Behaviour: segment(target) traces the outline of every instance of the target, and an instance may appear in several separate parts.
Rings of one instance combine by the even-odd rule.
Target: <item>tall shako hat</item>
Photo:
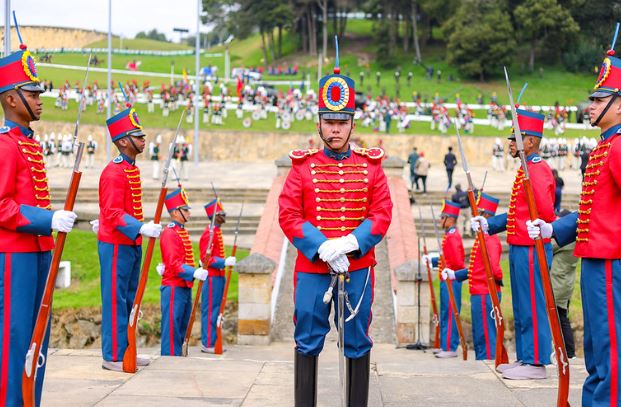
[[[523,136],[533,136],[541,138],[543,137],[543,132],[545,117],[543,114],[538,113],[519,108],[520,101],[529,83],[525,83],[517,99],[516,106],[517,119],[520,127],[520,130]],[[509,138],[510,140],[514,139],[513,130]]]
[[[458,218],[460,211],[460,206],[459,204],[449,200],[444,199],[441,211],[441,216],[446,216],[456,218]]]
[[[498,207],[500,200],[490,195],[483,192],[480,192],[478,197],[477,204],[478,209],[489,214],[494,215]]]
[[[189,200],[185,191],[183,188],[178,188],[166,195],[165,202],[166,207],[169,212],[176,209],[191,209],[190,205]]]
[[[130,135],[137,137],[145,136],[142,130],[142,126],[140,123],[139,117],[129,101],[123,89],[122,83],[120,85],[121,91],[126,101],[126,106],[127,108],[114,116],[106,120],[106,122],[111,138],[113,142]]]
[[[333,73],[322,77],[319,82],[319,94],[318,113],[321,118],[332,120],[348,120],[354,116],[355,112],[355,84],[353,79],[340,74],[338,38],[335,35],[335,48],[336,52],[335,65]]]
[[[34,58],[23,42],[16,17],[15,12],[13,12],[13,17],[16,31],[20,44],[20,50],[4,57],[0,59],[0,93],[13,89],[17,90],[21,89],[26,91],[35,92],[44,92],[39,79]]]
[[[209,218],[212,218],[214,214],[221,213],[219,212],[224,212],[224,209],[219,198],[216,198],[205,205],[204,208],[206,213]]]
[[[590,98],[604,98],[613,95],[621,95],[621,59],[615,57],[615,52],[614,50],[618,36],[620,23],[617,23],[611,46],[609,50],[608,50],[601,66],[600,72]]]

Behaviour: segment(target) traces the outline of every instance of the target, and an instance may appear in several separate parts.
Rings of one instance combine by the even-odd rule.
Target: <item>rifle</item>
[[[458,309],[453,290],[452,282],[449,278],[445,281],[447,288],[450,302],[457,327],[461,345],[462,349],[462,357],[464,361],[467,360],[467,345],[463,331]],[[433,221],[434,229],[440,255],[439,264],[445,265],[443,251],[441,242],[436,222],[435,215],[432,205],[431,207],[432,217]]]
[[[426,266],[430,292],[433,316],[432,321],[435,327],[435,331],[434,342],[433,346],[436,350],[440,348],[440,321],[436,302],[435,291],[433,287],[432,272],[431,265],[427,258],[425,262]],[[428,257],[428,252],[427,248],[424,224],[420,207],[419,208],[419,216],[421,227],[421,233],[423,237],[423,254]]]
[[[30,343],[26,356],[22,378],[22,394],[24,406],[29,407],[35,406],[35,382],[38,369],[46,362],[46,356],[41,353],[42,344],[46,334],[51,314],[54,289],[60,263],[66,240],[67,233],[58,231],[49,272]],[[78,145],[72,174],[63,210],[73,211],[74,206],[82,174],[80,170],[80,164],[85,145],[82,141]],[[74,132],[74,146],[77,140],[80,123],[82,99],[78,105],[78,112]],[[85,85],[88,78],[90,63],[90,54],[89,56],[84,83]],[[83,93],[81,99],[85,98]]]
[[[504,343],[504,322],[497,292],[497,286],[494,277],[485,239],[485,234],[480,227],[476,233],[479,244],[480,254],[482,257],[487,280],[487,285],[493,307],[492,314],[497,332],[495,348],[495,366],[508,363],[508,355]],[[462,161],[462,165],[468,181],[468,197],[472,216],[476,217],[478,214],[477,202],[474,193],[474,186],[460,135],[459,129],[456,126],[456,133]]]
[[[557,407],[564,407],[569,406],[568,400],[569,382],[570,377],[568,360],[551,285],[544,244],[540,236],[535,239],[535,245],[545,299],[546,305],[546,310],[551,330],[557,364],[559,380],[559,386],[557,396]],[[538,218],[538,212],[534,196],[534,192],[530,181],[522,136],[517,117],[516,107],[513,102],[512,91],[506,66],[504,70],[512,114],[513,130],[524,176],[522,181],[526,197],[530,220],[532,221]]]
[[[150,237],[148,243],[147,248],[143,264],[142,265],[140,278],[129,319],[127,331],[128,344],[123,357],[123,371],[127,373],[135,373],[137,370],[137,348],[136,337],[137,325],[140,313],[141,302],[145,291],[151,262],[156,240],[156,238]],[[156,207],[153,221],[157,224],[160,223],[162,213],[165,199],[168,190],[166,185],[172,157],[172,149],[171,149],[164,167],[162,184]],[[186,109],[182,110],[180,119],[174,136],[171,143],[174,143],[180,132],[183,118]]]
[[[197,290],[191,312],[182,347],[182,356],[188,357],[188,348],[193,326],[201,295],[204,282],[203,280],[198,280]],[[211,259],[213,247],[212,247],[214,236],[214,229],[216,214],[214,210],[209,229],[210,233],[205,257],[205,263],[201,266],[208,267]],[[216,210],[219,200],[219,199],[213,183],[211,183],[212,189],[216,198]]]
[[[232,270],[232,265],[227,268],[227,273],[226,280],[224,288],[222,300],[220,305],[219,314],[217,319],[216,332],[216,341],[214,347],[214,354],[223,354],[222,326],[223,322],[223,314],[225,310],[229,286],[231,278]],[[235,231],[234,237],[234,241],[231,253],[231,256],[235,256],[237,248],[237,240],[239,232],[241,217],[243,212],[244,202],[242,203]]]

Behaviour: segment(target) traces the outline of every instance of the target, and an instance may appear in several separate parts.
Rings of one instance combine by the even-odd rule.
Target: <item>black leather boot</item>
[[[295,378],[294,376],[295,407],[316,407],[317,403],[317,376],[318,356],[307,356],[295,351],[294,372]]]
[[[370,352],[360,358],[356,359],[347,359],[347,371],[346,375],[347,379],[346,384],[348,399],[347,407],[367,407],[368,403],[370,364]]]

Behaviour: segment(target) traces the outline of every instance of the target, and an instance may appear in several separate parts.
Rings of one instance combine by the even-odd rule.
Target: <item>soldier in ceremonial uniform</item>
[[[581,258],[581,288],[584,323],[584,353],[588,376],[583,386],[582,406],[618,406],[621,402],[619,368],[621,349],[621,276],[621,245],[618,238],[621,233],[621,128],[621,59],[614,56],[614,50],[610,49],[604,61],[594,91],[590,97],[589,115],[591,124],[601,129],[600,141],[590,154],[583,182],[578,212],[560,218],[551,224],[546,219],[539,219],[527,225],[532,238],[540,235],[544,238],[554,237],[561,246],[576,241],[574,255]]]
[[[87,158],[87,162],[86,167],[89,168],[93,168],[94,166],[94,156],[96,152],[97,147],[97,143],[93,140],[92,135],[88,135],[88,141],[86,146]]]
[[[226,279],[225,274],[225,268],[229,266],[234,267],[236,263],[236,258],[232,256],[225,258],[225,250],[221,228],[221,225],[226,222],[226,214],[219,199],[215,199],[204,206],[207,215],[210,221],[215,216],[212,242],[211,249],[211,256],[208,260],[206,256],[210,239],[210,225],[207,226],[200,239],[199,246],[201,261],[207,268],[209,276],[206,282],[203,286],[201,306],[201,351],[205,353],[214,353],[214,347],[216,340],[216,334],[217,322]]]
[[[51,200],[42,148],[34,138],[34,133],[29,124],[40,119],[42,110],[40,95],[44,90],[40,84],[34,60],[24,44],[19,51],[0,59],[0,101],[4,114],[4,125],[0,131],[0,216],[0,406],[22,406],[22,376],[26,356],[41,302],[50,266],[54,241],[51,235],[52,231],[70,232],[76,218],[75,213],[61,210],[51,212]],[[40,404],[46,363],[38,369],[36,380],[36,405]],[[50,330],[48,330],[41,349],[43,357],[47,357],[47,349]]]
[[[350,321],[345,323],[344,342],[344,353],[347,359],[347,388],[350,406],[366,406],[368,398],[369,365],[372,343],[368,330],[371,320],[375,258],[374,248],[383,238],[391,221],[392,205],[386,177],[381,166],[384,151],[379,148],[351,148],[349,142],[354,128],[354,81],[338,73],[338,50],[334,74],[323,77],[319,84],[319,120],[317,130],[324,144],[323,150],[295,150],[291,152],[292,166],[284,185],[279,200],[279,219],[282,230],[298,251],[294,273],[295,406],[316,406],[317,362],[326,336],[330,329],[329,318],[331,305],[322,300],[331,283],[330,269],[337,273],[349,273],[349,281],[345,285],[352,307],[358,309],[357,315]],[[344,309],[345,319],[350,315],[349,309]],[[337,306],[335,293],[333,297],[335,312]]]
[[[441,272],[442,280],[440,284],[440,339],[441,349],[434,354],[438,358],[450,358],[457,357],[457,348],[459,344],[459,336],[451,302],[449,300],[448,288],[446,287],[447,279],[454,275],[453,270],[460,270],[465,267],[464,263],[465,257],[463,242],[457,226],[457,221],[460,211],[460,204],[448,200],[444,200],[441,215],[441,226],[445,231],[441,244],[442,246],[441,251],[443,255],[444,263],[439,263],[438,268]],[[461,281],[452,281],[452,285],[456,303],[458,308],[457,312],[459,313],[461,309],[461,291],[462,285]]]
[[[205,281],[208,272],[200,267],[195,266],[192,247],[188,231],[184,228],[190,217],[190,208],[188,199],[185,192],[181,187],[166,195],[165,204],[172,221],[162,232],[160,239],[160,246],[164,268],[160,290],[162,319],[161,324],[161,355],[172,356],[180,356],[184,339],[192,308],[192,290],[194,278]]]
[[[479,241],[475,240],[470,255],[469,267],[455,271],[447,270],[449,278],[461,282],[468,280],[469,289],[471,297],[471,316],[475,356],[477,360],[495,360],[496,329],[494,320],[491,313],[493,307],[487,283],[487,275],[485,269],[484,260],[479,249]],[[485,237],[486,246],[490,263],[496,283],[499,300],[503,276],[500,261],[502,253],[502,247],[499,237],[495,235],[490,236],[486,232]],[[480,215],[488,218],[495,215],[500,200],[486,193],[480,193],[477,204]]]
[[[122,371],[122,360],[127,344],[127,326],[138,284],[142,254],[142,236],[157,238],[161,231],[161,225],[151,222],[143,223],[142,191],[140,171],[135,162],[137,155],[143,152],[145,146],[144,133],[137,114],[133,108],[129,107],[107,120],[109,133],[120,154],[105,167],[100,177],[99,186],[99,203],[100,211],[98,227],[98,249],[101,273],[102,319],[102,339],[103,369]],[[138,357],[137,362],[139,366],[148,364],[147,360]]]
[[[545,365],[550,364],[550,356],[552,352],[550,330],[545,305],[545,301],[536,250],[533,242],[528,235],[525,224],[529,216],[525,192],[522,182],[524,174],[520,166],[513,184],[508,213],[494,216],[488,219],[482,216],[473,217],[472,228],[477,231],[480,223],[484,231],[492,235],[506,230],[509,247],[509,260],[516,342],[517,361],[509,364],[501,364],[495,369],[503,374],[503,378],[516,380],[537,379],[545,379],[547,375]],[[517,118],[523,137],[525,154],[537,209],[543,220],[550,221],[555,220],[554,207],[555,181],[550,167],[539,155],[539,148],[543,135],[544,115],[517,108]],[[550,239],[544,240],[548,267],[552,264],[552,250]],[[513,134],[510,138],[510,152],[513,157],[519,156]]]

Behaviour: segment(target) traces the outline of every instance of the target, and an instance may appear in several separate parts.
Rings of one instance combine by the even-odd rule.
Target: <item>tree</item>
[[[147,32],[143,31],[142,31],[136,34],[135,38],[138,39],[151,39],[157,41],[164,41],[164,42],[168,41],[165,34],[163,33],[158,32],[157,29],[153,29]]]
[[[580,28],[571,15],[569,11],[559,4],[557,0],[527,0],[515,8],[514,15],[520,29],[520,33],[523,38],[529,42],[530,51],[529,56],[529,69],[532,73],[534,69],[536,51],[552,37],[554,40],[554,48],[560,48],[570,38],[580,30]]]
[[[499,0],[464,0],[452,17],[447,20],[443,26],[443,32],[448,41],[447,46],[448,62],[457,65],[463,74],[470,77],[477,77],[483,81],[488,75],[500,73],[502,66],[510,63],[516,44],[512,34],[513,30],[508,13],[501,4]]]

